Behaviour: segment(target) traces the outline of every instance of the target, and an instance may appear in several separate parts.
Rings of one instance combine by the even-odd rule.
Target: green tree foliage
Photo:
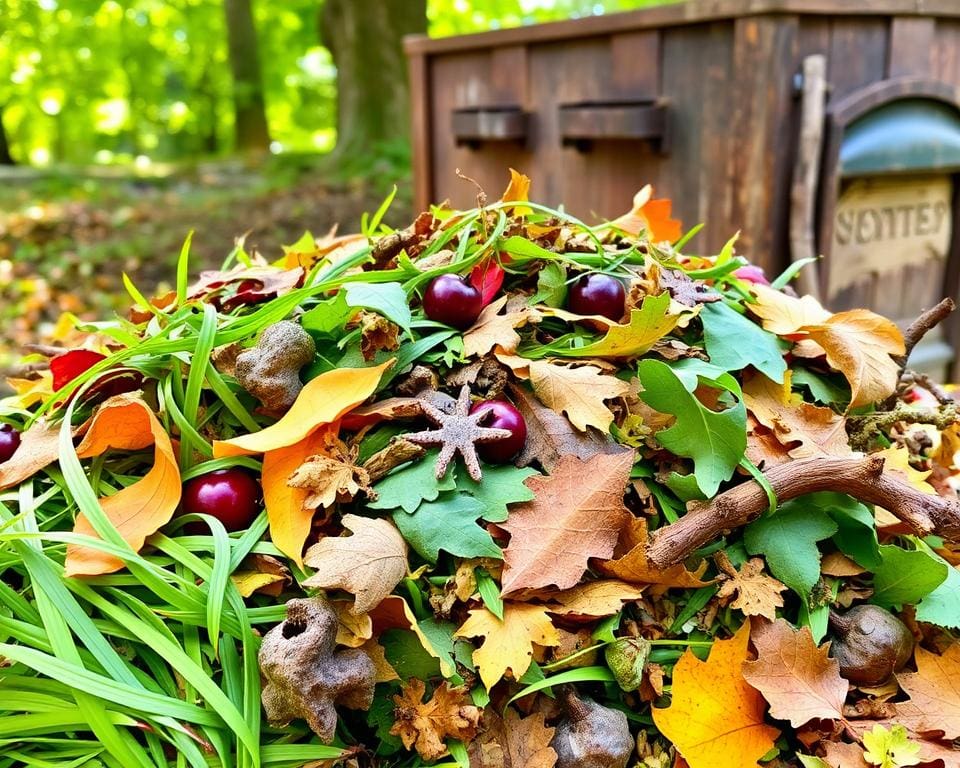
[[[130,162],[141,156],[156,161],[223,153],[234,149],[236,139],[234,85],[229,59],[224,0],[0,0],[0,115],[13,159],[21,163]],[[334,147],[337,121],[336,73],[329,50],[321,44],[320,22],[323,0],[251,1],[272,151],[324,152]],[[429,34],[444,36],[628,9],[664,2],[660,0],[428,0]]]

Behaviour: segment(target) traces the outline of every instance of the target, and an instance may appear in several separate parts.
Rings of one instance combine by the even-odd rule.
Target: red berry
[[[423,300],[423,307],[426,315],[429,319],[446,324],[461,330],[471,327],[477,319],[482,309],[482,295],[477,289],[458,276],[451,274],[444,274],[432,280],[426,290]]]
[[[514,457],[524,446],[527,434],[527,429],[523,416],[511,403],[501,400],[490,400],[473,404],[469,413],[486,412],[491,413],[481,423],[486,427],[510,430],[511,435],[494,442],[478,444],[477,449],[479,455],[486,461],[493,463],[505,463]]]
[[[608,275],[597,273],[581,276],[571,287],[568,294],[567,307],[572,312],[582,315],[601,315],[618,323],[624,314],[625,302],[625,290],[621,281]]]
[[[5,423],[0,426],[0,463],[8,461],[14,454],[18,448],[21,441],[20,432],[10,425]]]
[[[228,531],[237,531],[247,528],[259,512],[261,493],[261,488],[249,472],[241,468],[228,468],[214,471],[191,479],[184,484],[181,506],[183,514],[208,514],[218,519]]]

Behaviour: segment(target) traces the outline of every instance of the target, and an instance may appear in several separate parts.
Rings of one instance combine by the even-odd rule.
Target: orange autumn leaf
[[[692,768],[743,768],[753,765],[772,748],[780,731],[764,722],[766,703],[762,695],[747,683],[740,670],[748,657],[750,625],[746,622],[730,640],[714,642],[707,661],[700,661],[688,648],[674,668],[672,686],[672,702],[668,708],[652,710],[655,725],[675,746]]]
[[[213,441],[214,458],[262,453],[291,446],[305,438],[319,427],[333,422],[368,398],[375,390],[384,371],[395,363],[392,359],[379,366],[364,368],[345,368],[332,370],[319,375],[306,384],[294,403],[284,416],[274,424],[260,431],[223,441]]]
[[[651,241],[657,242],[666,241],[673,242],[679,239],[682,233],[681,221],[671,218],[672,202],[668,199],[652,199],[653,189],[651,185],[646,185],[634,195],[632,210],[609,223],[611,227],[635,236],[639,235],[641,231],[645,231]]]
[[[140,480],[99,501],[103,511],[125,541],[137,552],[141,549],[146,538],[170,520],[180,501],[181,493],[180,474],[170,438],[149,406],[135,394],[122,394],[110,398],[101,405],[91,422],[88,431],[77,449],[77,456],[82,459],[98,456],[109,450],[140,450],[154,444],[154,464]],[[96,575],[113,572],[123,567],[122,560],[88,547],[69,545],[64,569],[67,576]],[[98,537],[88,519],[82,514],[76,518],[74,533]]]
[[[531,182],[530,178],[512,168],[509,169],[511,177],[507,187],[501,197],[501,202],[525,202],[529,200],[529,193]],[[513,206],[513,215],[520,216],[528,215],[532,210],[525,206]]]
[[[268,517],[271,540],[278,549],[293,560],[299,567],[303,567],[302,552],[316,509],[306,507],[306,500],[310,493],[309,489],[290,486],[287,481],[308,458],[321,452],[327,444],[326,430],[318,429],[314,433],[290,446],[282,447],[264,454],[262,469],[262,482],[264,502]]]

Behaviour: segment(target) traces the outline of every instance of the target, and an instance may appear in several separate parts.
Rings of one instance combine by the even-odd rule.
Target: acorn
[[[634,741],[630,733],[626,716],[623,712],[602,706],[589,699],[577,697],[571,686],[561,689],[559,700],[566,716],[557,726],[551,744],[558,757],[555,768],[625,768],[634,748]]]
[[[854,685],[870,687],[880,686],[888,680],[894,672],[902,668],[911,657],[914,645],[914,638],[908,627],[899,619],[885,609],[872,605],[859,605],[842,614],[830,611],[829,624],[835,635],[830,651],[831,656],[838,661],[841,675]]]
[[[607,646],[605,650],[605,660],[621,689],[628,692],[637,690],[642,683],[644,670],[651,648],[650,642],[643,637],[622,637]]]

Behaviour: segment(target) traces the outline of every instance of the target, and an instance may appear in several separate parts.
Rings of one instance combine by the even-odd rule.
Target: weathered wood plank
[[[932,69],[933,46],[936,24],[935,19],[931,18],[896,16],[891,21],[887,72],[889,77],[914,76],[930,76]]]

